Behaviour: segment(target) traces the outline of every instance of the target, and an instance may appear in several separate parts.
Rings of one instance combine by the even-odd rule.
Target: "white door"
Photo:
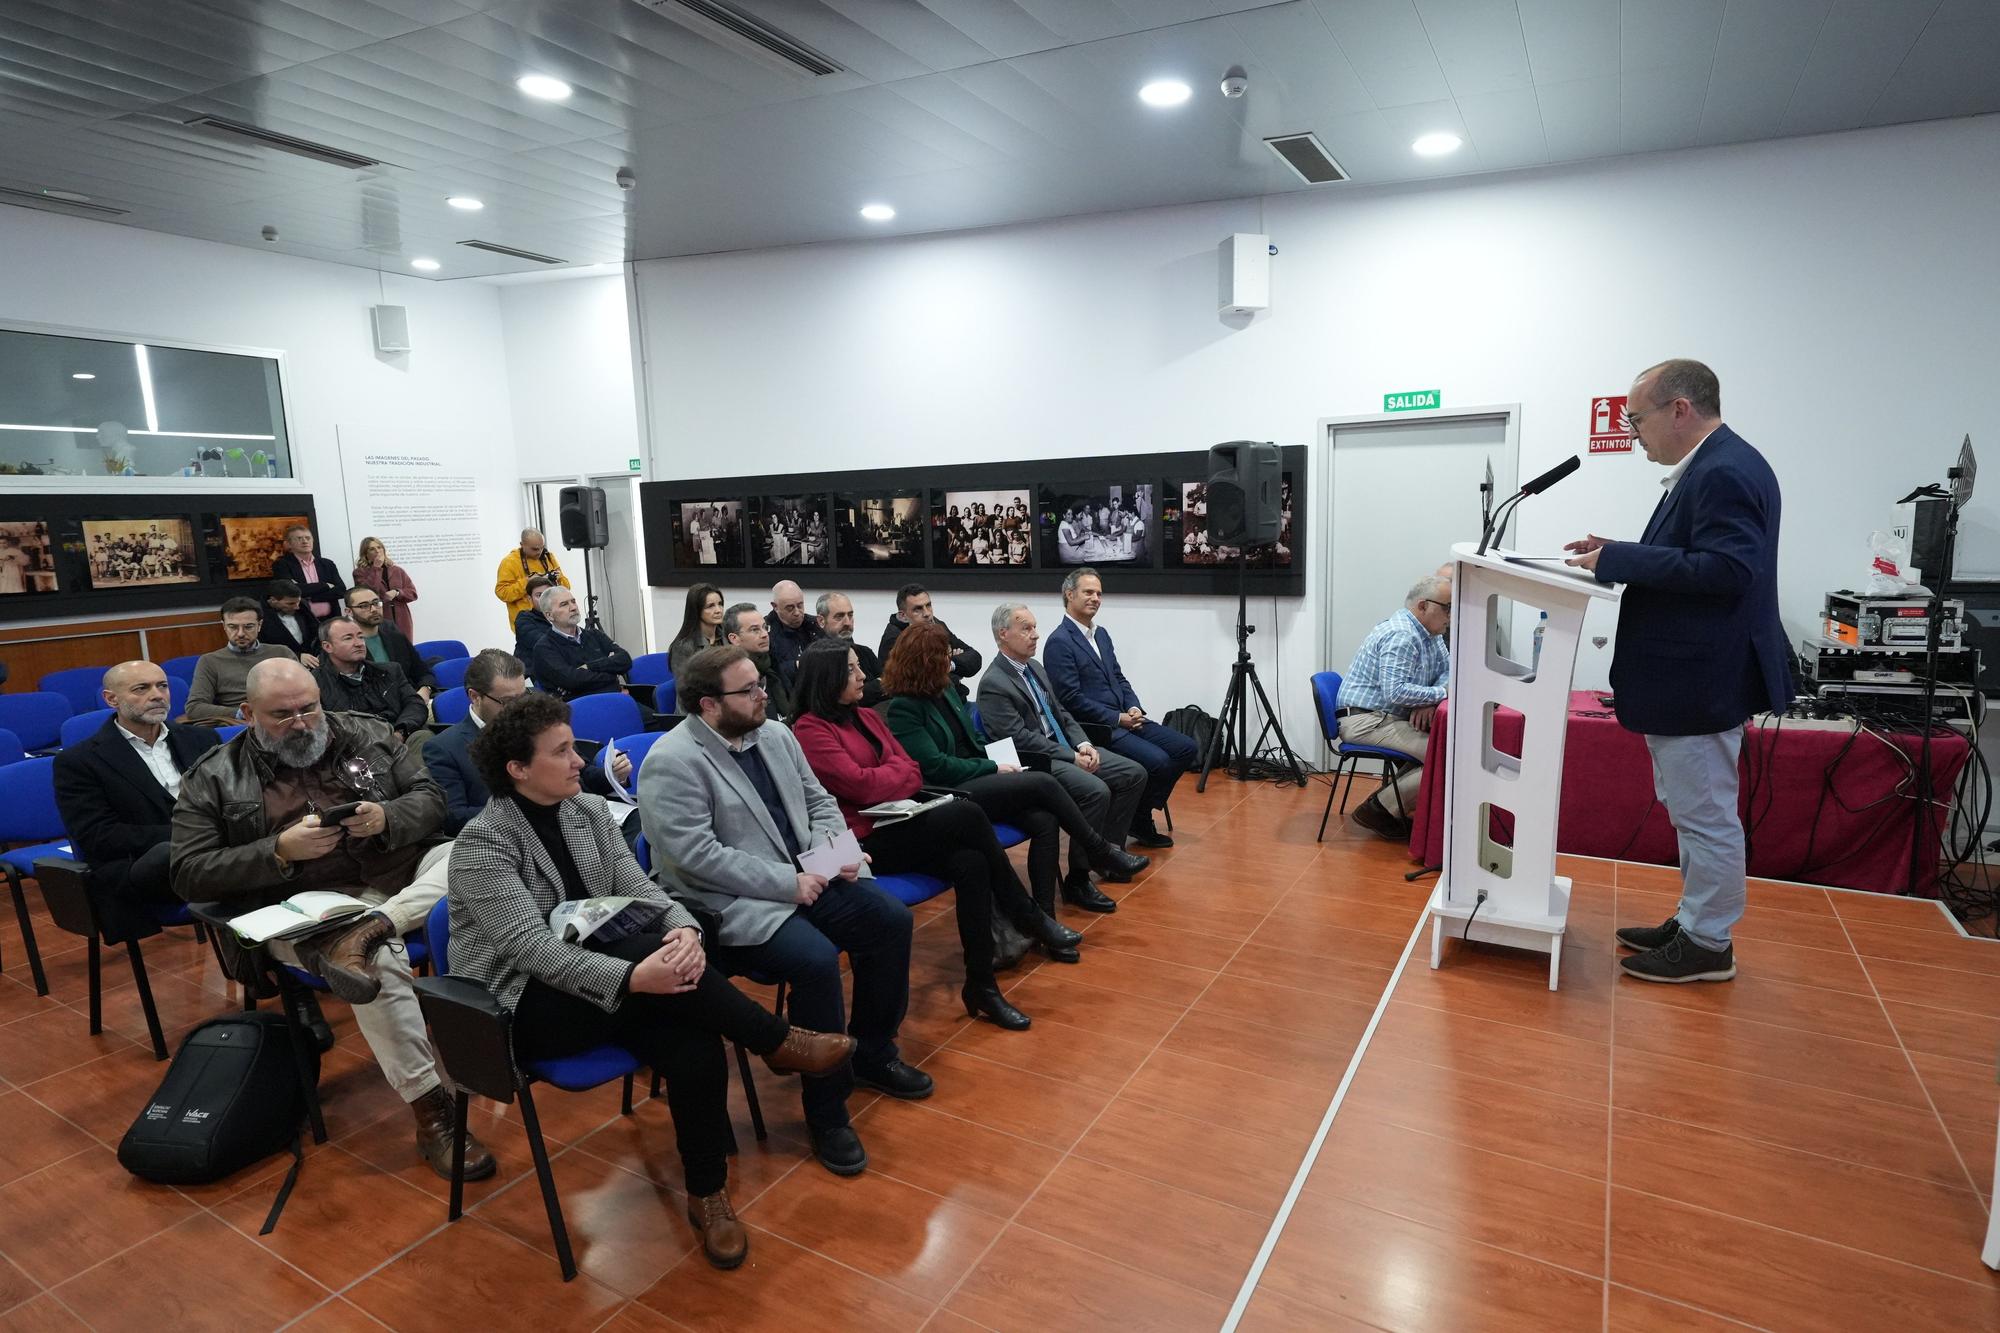
[[[1479,540],[1481,525],[1481,484],[1489,462],[1495,477],[1496,504],[1516,488],[1517,448],[1509,409],[1470,415],[1328,424],[1330,498],[1320,511],[1328,515],[1322,586],[1327,589],[1322,663],[1342,674],[1371,628],[1397,610],[1415,581],[1450,560],[1452,543]]]

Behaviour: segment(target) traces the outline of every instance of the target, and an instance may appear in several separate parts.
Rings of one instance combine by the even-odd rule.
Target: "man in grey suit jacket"
[[[846,1102],[855,1081],[907,1100],[930,1096],[932,1079],[901,1061],[895,1039],[907,1008],[912,921],[908,907],[873,886],[864,859],[830,880],[799,869],[798,854],[847,830],[838,804],[819,783],[787,727],[769,720],[757,666],[741,648],[707,648],[691,657],[676,684],[689,720],[653,746],[639,769],[638,795],[642,824],[660,872],[679,880],[691,901],[717,914],[715,962],[727,972],[778,978],[790,984],[790,1021],[821,1032],[851,1031],[857,1044],[851,1067],[804,1084],[804,1110],[817,1158],[834,1174],[854,1176],[866,1168],[867,1155],[849,1121]],[[854,1010],[851,1026],[844,1015],[840,952],[852,959]]]
[[[1080,723],[1056,698],[1052,683],[1034,656],[1039,637],[1036,617],[1023,603],[1005,602],[996,607],[990,624],[1001,655],[981,678],[976,695],[984,730],[991,738],[1011,737],[1024,761],[1043,760],[1086,817],[1114,846],[1122,846],[1145,792],[1148,772],[1136,761],[1092,745]],[[1113,912],[1117,904],[1092,884],[1087,850],[1071,839],[1068,871],[1061,888],[1065,899],[1090,911]]]

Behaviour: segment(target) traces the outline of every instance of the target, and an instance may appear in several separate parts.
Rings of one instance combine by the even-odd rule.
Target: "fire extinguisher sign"
[[[1592,399],[1588,451],[1591,455],[1632,452],[1632,444],[1625,412],[1627,396],[1598,396]]]

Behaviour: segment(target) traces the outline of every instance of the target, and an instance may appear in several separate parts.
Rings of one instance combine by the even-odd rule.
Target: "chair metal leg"
[[[573,1280],[577,1270],[539,1122],[527,1081],[522,1079],[518,1088],[524,1120],[553,1238],[556,1245],[564,1282]]]
[[[168,1052],[140,944],[135,940],[127,940],[126,947],[133,975],[150,1035],[155,1061],[166,1061]],[[92,976],[92,1008],[94,1018],[98,1011],[97,976]],[[96,958],[96,940],[94,936],[91,942],[91,958],[94,965]]]
[[[1163,804],[1161,808],[1161,812],[1165,820],[1168,832],[1171,833],[1174,827],[1169,805]]]
[[[652,1073],[652,1077],[649,1096],[656,1101],[662,1097],[663,1089],[663,1077],[656,1068]]]
[[[1338,769],[1330,784],[1326,807],[1322,817],[1322,821],[1316,838],[1316,842],[1322,841],[1331,814],[1339,783]]]
[[[628,1072],[623,1079],[621,1103],[621,1114],[629,1116],[633,1114],[634,1080],[634,1073]]]
[[[456,1222],[462,1215],[464,1176],[464,1162],[468,1131],[469,1092],[461,1088],[456,1091],[454,1099],[454,1141],[448,1221]]]
[[[766,1127],[761,1111],[760,1101],[753,1078],[746,1048],[740,1043],[734,1042],[739,1072],[756,1139],[761,1143],[767,1139]]]
[[[102,1034],[102,1008],[101,963],[99,938],[94,932],[87,940],[87,969],[89,1033],[94,1036]]]
[[[49,990],[44,969],[27,904],[21,876],[10,866],[7,871],[11,893],[25,952],[29,963],[37,996],[48,996]]]
[[[1355,775],[1358,771],[1358,760],[1343,763],[1346,774],[1346,783],[1342,793],[1339,809],[1343,816],[1346,812]]]
[[[197,944],[207,943],[208,933],[205,923],[197,920],[193,923],[194,939]]]

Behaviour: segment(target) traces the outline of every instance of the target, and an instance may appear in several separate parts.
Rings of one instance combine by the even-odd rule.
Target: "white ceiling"
[[[542,270],[540,265],[461,248],[462,239],[487,239],[582,264],[981,226],[1063,215],[1312,189],[1277,163],[1262,138],[1312,130],[1359,186],[2000,111],[2000,0],[898,0],[730,0],[844,68],[817,78],[779,72],[695,34],[632,0],[5,0],[0,3],[0,187],[73,191],[129,212],[110,221],[404,273],[414,255],[440,259],[439,280]],[[209,136],[182,123],[210,113],[382,160],[358,172]],[[1190,102],[1165,112],[1141,105],[1136,88],[1163,75],[1194,86]],[[552,73],[576,88],[567,103],[534,102],[513,87],[524,72]],[[1466,140],[1449,158],[1418,159],[1410,141],[1438,129]],[[1249,94],[1228,101],[1215,86],[1232,64],[1249,73]],[[888,225],[863,222],[857,207],[879,199],[899,210]],[[484,199],[478,215],[447,208],[452,193]],[[621,165],[639,177],[630,193],[613,182]]]

